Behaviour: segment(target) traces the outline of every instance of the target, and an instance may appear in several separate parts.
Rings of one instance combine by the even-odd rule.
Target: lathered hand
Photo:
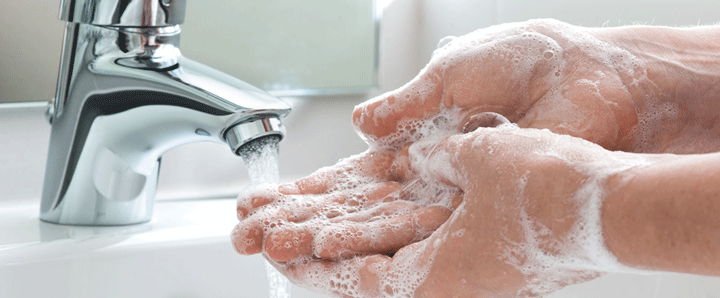
[[[426,238],[447,219],[451,212],[460,202],[460,193],[454,188],[428,185],[409,171],[409,163],[407,149],[399,152],[385,151],[372,151],[347,159],[332,167],[323,169],[308,177],[293,183],[279,186],[263,185],[252,189],[242,195],[238,203],[238,216],[241,220],[233,234],[234,245],[241,254],[254,254],[264,250],[269,258],[281,262],[318,257],[332,259],[367,253],[392,253],[404,245]]]
[[[608,267],[595,266],[607,260],[602,252],[583,251],[568,237],[581,218],[579,211],[571,207],[585,180],[599,175],[591,161],[612,157],[607,151],[695,153],[720,150],[720,122],[712,121],[720,115],[717,98],[718,76],[711,75],[718,66],[702,59],[712,56],[712,30],[639,27],[586,29],[548,19],[493,27],[461,36],[436,51],[427,67],[407,85],[358,106],[353,113],[353,124],[370,145],[369,150],[292,184],[252,191],[239,196],[238,213],[241,221],[233,234],[233,244],[243,254],[264,252],[284,272],[301,285],[345,296],[368,297],[389,295],[443,297],[442,293],[476,296],[535,295],[596,276]],[[583,266],[558,267],[554,276],[542,266],[553,263],[532,262],[525,248],[532,244],[547,256],[565,249],[591,255]],[[551,158],[527,159],[543,152],[532,151],[540,144],[565,157],[561,163]],[[552,131],[487,129],[510,121],[522,128],[545,128]],[[678,45],[676,50],[654,48],[656,42]],[[537,242],[522,237],[536,228]],[[438,158],[441,152],[454,152],[456,159]],[[423,166],[425,158],[439,161],[432,167]],[[683,56],[683,49],[693,49],[694,59]],[[582,138],[602,147],[554,133]],[[472,263],[468,256],[489,263]],[[529,222],[543,227],[522,225]],[[602,169],[610,172],[614,165]]]
[[[437,143],[424,145],[424,156],[416,156],[412,167],[430,183],[459,189],[463,203],[458,205],[448,220],[427,239],[405,246],[390,257],[382,254],[362,255],[334,260],[321,255],[322,259],[308,259],[276,265],[278,269],[299,285],[343,297],[508,297],[544,295],[567,285],[595,278],[604,272],[616,270],[621,266],[604,246],[599,219],[600,194],[606,177],[621,170],[643,163],[643,159],[607,151],[596,145],[581,139],[554,134],[545,130],[521,129],[511,125],[503,125],[497,128],[481,128],[463,135],[450,136]],[[332,223],[323,230],[344,231],[330,236],[352,238],[354,230],[342,228],[342,223]],[[417,226],[399,224],[395,233],[402,235],[417,231]],[[378,241],[389,241],[381,236]]]

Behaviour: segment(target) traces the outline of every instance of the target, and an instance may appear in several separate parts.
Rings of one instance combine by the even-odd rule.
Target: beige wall
[[[215,1],[189,0],[187,6],[187,14],[181,41],[184,55],[237,77],[265,89],[274,89],[273,85],[307,86],[311,88],[351,88],[356,91],[369,89],[374,83],[375,25],[371,0],[317,1],[279,1],[261,8],[262,0],[233,0]],[[54,95],[64,28],[64,23],[58,19],[59,0],[34,0],[28,1],[0,0],[0,102],[33,101],[50,100]],[[306,20],[299,25],[285,23],[296,12]],[[237,30],[222,30],[229,27]]]
[[[54,96],[64,25],[57,17],[60,0],[39,0],[25,1],[4,0],[0,2],[0,102],[31,101],[49,100]]]
[[[590,27],[615,26],[638,24],[648,24],[672,26],[684,26],[716,24],[720,22],[720,1],[714,0],[545,0],[416,0],[421,2],[421,58],[428,59],[440,39],[449,35],[459,36],[494,24],[523,21],[538,18],[552,18],[576,25]]]
[[[499,23],[527,20],[533,18],[554,18],[574,24],[586,26],[613,26],[637,23],[664,25],[684,25],[711,24],[720,22],[720,0],[666,0],[662,1],[650,0],[465,0],[394,0],[386,11],[382,31],[394,40],[381,39],[381,65],[386,67],[386,71],[381,70],[379,81],[381,90],[397,87],[413,77],[429,58],[439,39],[448,35],[461,35],[480,28]],[[53,96],[62,40],[63,24],[56,16],[60,0],[40,0],[24,1],[2,0],[0,4],[0,102],[48,100]],[[183,36],[183,44],[198,45],[197,36]],[[189,6],[197,4],[202,0],[189,0]],[[223,7],[216,2],[208,2],[210,6]],[[234,3],[242,0],[224,0]],[[192,11],[188,13],[192,21]]]

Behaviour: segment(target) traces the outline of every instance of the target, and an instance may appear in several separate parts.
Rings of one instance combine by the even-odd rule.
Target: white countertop
[[[0,297],[214,297],[268,297],[268,285],[263,258],[259,255],[241,256],[234,251],[230,242],[230,233],[237,221],[235,214],[235,199],[208,199],[204,200],[171,200],[156,202],[153,218],[150,222],[132,226],[102,227],[64,226],[39,221],[37,204],[17,205],[0,209]],[[323,297],[293,285],[292,298]]]

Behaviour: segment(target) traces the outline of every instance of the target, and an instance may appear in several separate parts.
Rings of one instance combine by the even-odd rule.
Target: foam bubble
[[[644,107],[641,108],[638,114],[638,123],[636,127],[636,137],[632,145],[636,152],[647,152],[651,153],[656,152],[658,148],[650,146],[667,129],[666,124],[675,122],[673,120],[678,118],[680,111],[678,103],[664,102],[661,103],[651,99],[644,101]]]
[[[442,48],[446,46],[458,37],[452,36],[447,36],[439,40],[437,47],[435,48]]]

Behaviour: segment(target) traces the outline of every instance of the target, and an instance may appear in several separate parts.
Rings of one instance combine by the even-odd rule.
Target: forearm
[[[591,29],[591,33],[599,39],[623,49],[632,57],[632,66],[617,66],[617,71],[631,96],[638,124],[628,130],[633,152],[656,153],[706,153],[720,151],[720,102],[720,26],[682,28],[630,26],[615,28]]]
[[[593,35],[607,42],[623,48],[636,58],[635,77],[646,75],[653,86],[639,86],[637,100],[642,100],[644,96],[654,96],[656,101],[660,97],[671,99],[678,97],[687,97],[695,99],[708,96],[716,98],[720,89],[720,26],[708,26],[688,28],[655,27],[647,26],[631,26],[629,27],[608,28],[594,31]]]
[[[720,275],[720,152],[711,154],[679,156],[673,155],[662,155],[653,165],[629,170],[618,174],[608,179],[608,193],[603,204],[602,213],[603,233],[608,247],[621,263],[634,268],[711,275]]]

